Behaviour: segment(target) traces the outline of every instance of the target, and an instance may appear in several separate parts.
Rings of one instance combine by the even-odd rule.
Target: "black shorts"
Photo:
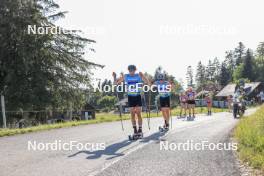
[[[189,100],[188,99],[187,104],[195,105],[195,100]]]
[[[160,97],[160,107],[163,108],[168,107],[169,109],[170,105],[170,97]]]
[[[142,105],[141,95],[137,95],[139,96],[128,96],[128,103],[129,107],[141,107]]]

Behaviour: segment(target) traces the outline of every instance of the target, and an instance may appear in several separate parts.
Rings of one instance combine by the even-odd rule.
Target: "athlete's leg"
[[[163,106],[161,109],[163,118],[165,123],[166,124],[167,124],[166,113],[165,108]]]
[[[209,107],[210,115],[212,115],[212,104],[211,102]]]
[[[188,104],[188,109],[189,117],[191,117],[191,113],[192,105],[190,104]]]
[[[187,111],[186,113],[187,109],[187,103],[184,103],[184,113],[186,117],[187,113]]]
[[[137,133],[137,129],[135,115],[136,115],[135,111],[135,107],[131,107],[130,110],[131,116],[131,120],[134,131],[134,133]]]
[[[192,105],[193,117],[195,117],[195,104]]]
[[[143,122],[141,114],[141,107],[135,107],[135,111],[138,119],[138,125],[139,129],[138,132],[141,133],[142,131],[142,124]]]
[[[183,103],[181,103],[180,106],[180,117],[182,117],[182,113],[184,106],[183,108]]]
[[[170,121],[170,108],[166,108],[165,113],[166,111],[166,116],[167,126],[168,128]]]

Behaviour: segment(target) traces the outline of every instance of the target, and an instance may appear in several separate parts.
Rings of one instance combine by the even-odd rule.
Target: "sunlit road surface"
[[[194,144],[203,142],[216,144],[219,143],[229,143],[230,133],[238,121],[232,118],[232,113],[222,112],[212,116],[198,115],[194,121],[187,121],[183,119],[177,119],[177,117],[173,117],[172,129],[166,134],[158,132],[158,126],[163,124],[162,118],[152,118],[150,121],[150,130],[148,127],[147,119],[144,120],[144,138],[133,142],[128,141],[128,134],[132,133],[131,121],[124,121],[124,131],[122,131],[120,122],[115,122],[81,126],[40,132],[0,138],[0,152],[1,156],[0,169],[0,176],[77,176],[100,175],[114,176],[135,175],[153,176],[168,175],[212,175],[216,176],[221,175],[240,175],[236,160],[231,150],[189,150],[175,149],[167,150],[161,147],[161,143],[174,144],[174,146],[180,143],[192,142]],[[69,143],[73,141],[84,144],[94,145],[105,144],[105,149],[97,151],[81,150],[74,148],[71,150],[41,150],[33,151],[28,149],[28,142],[34,143],[53,143],[56,141],[61,141],[61,143]],[[249,109],[246,114],[253,113],[256,109]]]

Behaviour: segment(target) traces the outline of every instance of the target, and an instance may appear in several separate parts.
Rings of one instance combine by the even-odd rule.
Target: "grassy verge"
[[[92,120],[73,121],[61,123],[54,124],[50,124],[42,125],[31,127],[19,129],[0,129],[0,137],[27,133],[39,131],[54,129],[69,127],[81,125],[85,125],[98,123],[107,122],[119,121],[120,119],[119,115],[115,114],[103,113],[100,113],[96,114],[96,119]],[[176,108],[172,110],[172,114],[173,116],[178,115],[180,114],[180,110],[177,108]],[[199,113],[206,113],[206,108],[196,108],[196,112]],[[124,120],[130,119],[130,115],[128,114],[123,114],[122,117],[123,121]],[[221,109],[215,108],[214,107],[213,112],[221,112],[226,111],[225,109]],[[161,114],[160,112],[157,116],[157,113],[151,113],[150,116],[152,118],[161,116]],[[146,118],[146,114],[144,113],[143,112],[143,117]]]
[[[252,167],[264,171],[264,106],[262,106],[257,112],[245,118],[241,119],[241,120],[235,130],[234,135],[236,139],[238,142],[238,153],[241,160],[247,163]]]

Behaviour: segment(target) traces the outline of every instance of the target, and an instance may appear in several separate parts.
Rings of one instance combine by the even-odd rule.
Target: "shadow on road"
[[[124,140],[124,141],[116,143],[113,144],[106,147],[105,150],[89,151],[80,151],[74,154],[69,156],[69,157],[73,157],[78,155],[82,153],[86,154],[88,155],[87,159],[96,159],[102,157],[103,155],[110,156],[112,157],[108,157],[107,160],[113,159],[114,158],[119,157],[125,155],[122,153],[118,153],[118,150],[131,144],[133,142],[126,140]]]
[[[83,150],[69,156],[67,157],[74,157],[80,154],[84,154],[83,153],[88,155],[86,159],[97,159],[103,156],[104,155],[109,157],[105,159],[107,160],[111,160],[111,159],[125,155],[123,152],[118,152],[120,149],[125,147],[129,145],[134,142],[127,140],[125,140],[120,142],[112,144],[106,147],[105,150],[91,151]],[[144,138],[139,141],[141,143],[147,143],[151,141],[160,141],[160,137],[161,137],[166,134],[164,133],[157,132],[153,134]]]
[[[158,142],[162,139],[160,138],[166,134],[166,133],[165,133],[158,132],[154,133],[150,135],[147,137],[144,138],[139,142],[143,143],[147,143],[151,141]]]

